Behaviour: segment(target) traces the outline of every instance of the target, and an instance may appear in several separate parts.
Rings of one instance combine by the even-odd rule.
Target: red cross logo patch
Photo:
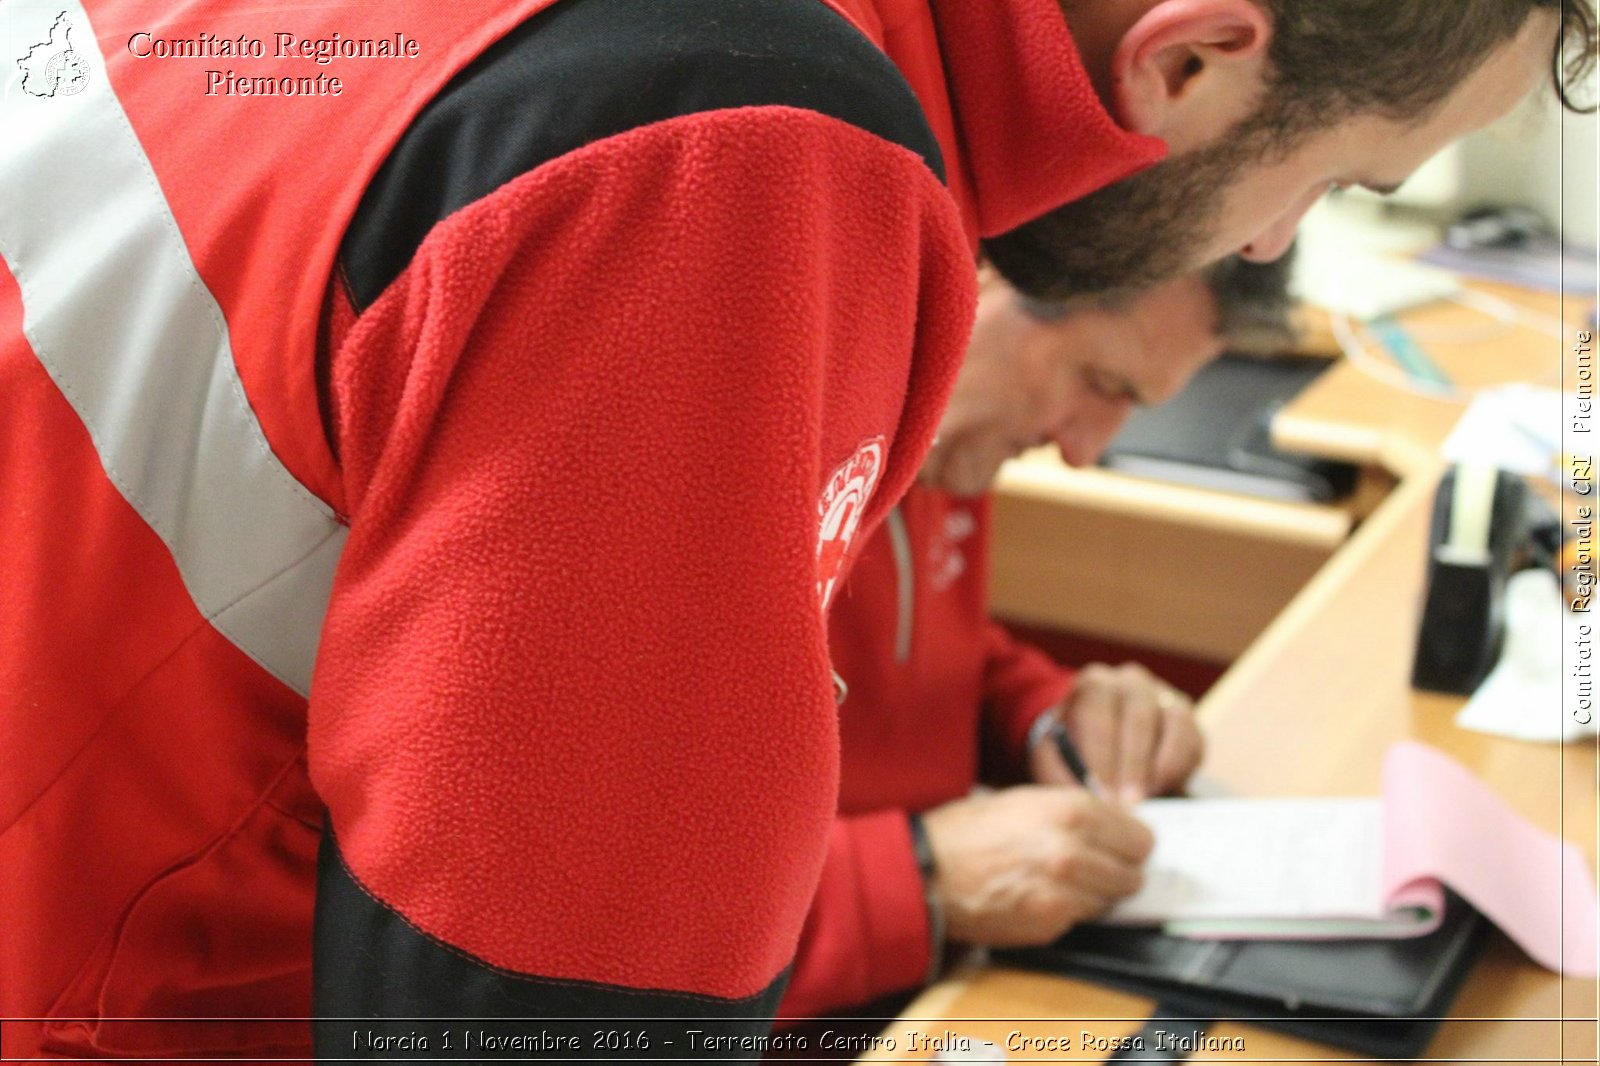
[[[819,502],[820,525],[817,558],[818,593],[825,612],[828,608],[852,541],[863,519],[867,505],[880,479],[884,467],[885,441],[881,436],[863,442],[852,456],[838,467],[826,481]]]

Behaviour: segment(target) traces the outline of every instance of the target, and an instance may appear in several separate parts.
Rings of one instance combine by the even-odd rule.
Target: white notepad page
[[[1410,915],[1391,915],[1384,896],[1382,865],[1384,851],[1381,801],[1375,798],[1295,799],[1152,800],[1140,805],[1136,813],[1154,832],[1156,843],[1141,891],[1113,909],[1104,921],[1112,924],[1165,925],[1175,933],[1191,923],[1221,920],[1242,925],[1233,935],[1271,935],[1273,922],[1409,921]]]
[[[1120,924],[1159,925],[1169,934],[1209,938],[1326,938],[1418,936],[1436,927],[1446,904],[1446,886],[1496,924],[1545,968],[1579,978],[1600,974],[1600,904],[1589,858],[1576,846],[1529,822],[1460,764],[1430,747],[1411,741],[1394,744],[1383,760],[1384,799],[1254,799],[1151,801],[1136,812],[1153,828],[1157,841],[1144,890],[1115,909],[1109,919]]]

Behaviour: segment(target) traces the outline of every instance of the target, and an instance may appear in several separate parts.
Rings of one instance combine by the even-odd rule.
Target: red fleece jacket
[[[906,815],[966,795],[980,778],[997,785],[1026,779],[1025,737],[1036,716],[1066,695],[1074,676],[988,618],[986,607],[991,525],[991,499],[962,500],[918,486],[868,544],[834,606],[829,633],[836,667],[851,688],[839,715],[842,749],[840,803],[819,888],[811,907],[782,1011],[785,1017],[806,1017],[864,1003],[918,985],[928,972],[931,950],[922,882],[912,851]]]

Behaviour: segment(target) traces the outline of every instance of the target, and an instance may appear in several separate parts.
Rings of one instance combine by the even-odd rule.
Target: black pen
[[[1098,798],[1102,798],[1098,783],[1093,777],[1082,757],[1072,742],[1064,725],[1058,720],[1050,730],[1051,737],[1058,752],[1074,777],[1088,790]]]

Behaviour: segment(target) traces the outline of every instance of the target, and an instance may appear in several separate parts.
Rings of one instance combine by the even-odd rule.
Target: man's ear
[[[1125,128],[1166,140],[1175,156],[1215,140],[1252,111],[1264,83],[1272,26],[1269,14],[1251,0],[1159,0],[1125,32],[1112,55],[1112,94],[1118,120]]]

